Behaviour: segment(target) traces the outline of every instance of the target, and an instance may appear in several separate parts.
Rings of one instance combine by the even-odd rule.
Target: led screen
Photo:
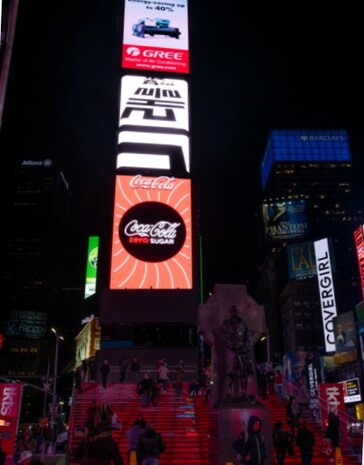
[[[190,170],[188,86],[187,81],[174,79],[161,79],[127,75],[121,79],[120,115],[116,166],[119,171],[129,174],[132,169],[134,173],[141,169],[154,169],[164,173],[168,172],[179,177],[187,174]]]
[[[91,295],[95,294],[96,290],[97,266],[98,261],[98,257],[99,237],[97,236],[90,236],[88,243],[88,249],[86,269],[85,297],[86,298],[90,297]]]
[[[149,70],[168,73],[189,73],[188,15],[187,0],[181,0],[177,2],[160,1],[156,2],[132,0],[125,0],[122,57],[122,68]]]
[[[287,257],[289,277],[291,279],[303,279],[311,277],[316,275],[316,268],[315,253],[314,249],[313,242],[309,241],[309,242],[290,244],[287,245]]]
[[[307,236],[308,231],[308,227],[306,211],[306,203],[304,200],[294,201],[288,201],[282,200],[263,204],[263,218],[266,238],[269,238],[273,240],[285,240],[298,238]]]
[[[119,175],[116,179],[111,266],[110,281],[110,289],[192,289],[191,193],[191,185],[189,179],[179,179],[165,176],[153,177],[138,175],[133,176]]]
[[[364,238],[363,225],[360,225],[354,232],[354,237],[356,248],[358,263],[358,264],[361,286],[362,297],[364,298]]]

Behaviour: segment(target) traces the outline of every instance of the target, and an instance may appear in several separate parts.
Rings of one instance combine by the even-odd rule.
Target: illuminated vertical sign
[[[335,345],[334,318],[337,314],[336,301],[335,297],[334,286],[328,240],[326,238],[315,242],[314,243],[318,283],[320,298],[321,309],[323,324],[325,344],[325,348],[327,352],[335,352]]]
[[[192,247],[191,214],[191,181],[187,179],[180,179],[164,176],[152,177],[140,175],[130,176],[118,175],[116,180],[110,281],[110,289],[192,289]]]
[[[85,298],[87,298],[96,293],[96,289],[97,269],[98,258],[99,242],[99,236],[90,236],[88,243],[88,248],[86,270],[85,295]]]
[[[358,261],[359,272],[361,285],[362,295],[363,299],[364,297],[364,238],[363,225],[360,225],[354,232],[354,238],[355,242]]]
[[[143,70],[151,70],[156,72],[175,73],[189,73],[189,59],[188,14],[187,0],[181,0],[177,2],[161,1],[155,2],[131,0],[125,0],[123,42],[121,64],[123,68]]]
[[[22,393],[22,385],[19,383],[0,383],[0,435],[2,448],[5,453],[10,456],[13,454],[17,437],[18,423],[20,414],[20,410]]]
[[[127,75],[122,78],[121,83],[120,115],[116,166],[118,170],[132,170],[136,172],[142,169],[154,169],[164,173],[168,172],[180,176],[185,176],[190,170],[188,86],[187,81],[175,79],[160,79],[147,77]]]

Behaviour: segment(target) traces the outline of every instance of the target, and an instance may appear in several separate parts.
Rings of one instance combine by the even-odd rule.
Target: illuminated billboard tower
[[[351,309],[360,299],[360,290],[353,232],[363,220],[363,208],[355,191],[354,178],[348,135],[345,131],[329,130],[316,131],[298,130],[289,131],[275,130],[270,133],[261,167],[261,174],[263,198],[262,213],[262,259],[264,263],[262,277],[258,286],[257,298],[266,305],[268,322],[273,334],[272,340],[284,340],[285,346],[271,349],[280,353],[290,350],[316,350],[324,352],[328,350],[324,340],[324,330],[321,315],[316,264],[313,243],[327,237],[330,249],[331,263],[337,298],[336,304],[338,313]],[[279,337],[281,326],[284,333],[283,338]]]
[[[159,356],[156,351],[160,348],[162,356],[166,356],[166,349],[174,359],[174,349],[185,362],[196,363],[196,319],[197,305],[194,278],[192,206],[191,193],[189,124],[189,88],[185,76],[189,73],[188,20],[187,1],[183,0],[177,4],[150,4],[125,0],[123,42],[121,50],[121,77],[118,127],[115,160],[115,190],[110,257],[110,271],[109,288],[102,293],[100,312],[102,331],[101,350],[111,364],[119,361],[118,348],[128,349],[129,357],[140,356],[144,362],[153,364]],[[152,352],[144,346],[155,348]]]

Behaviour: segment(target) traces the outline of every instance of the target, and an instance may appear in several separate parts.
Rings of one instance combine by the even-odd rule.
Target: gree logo
[[[141,54],[140,50],[136,47],[128,47],[126,51],[127,55],[134,57],[136,57],[140,55]]]

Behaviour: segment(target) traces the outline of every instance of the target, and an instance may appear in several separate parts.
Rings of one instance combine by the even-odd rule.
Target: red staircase
[[[313,431],[315,438],[315,446],[312,465],[329,465],[329,459],[326,455],[322,453],[324,432],[320,425],[313,419],[307,416],[303,416],[303,418],[307,423],[309,428]],[[287,430],[289,430],[289,426],[285,425],[286,416],[285,412],[286,402],[281,400],[274,394],[265,399],[267,400],[260,400],[268,409],[270,413],[272,431],[276,421],[281,421]],[[342,447],[341,451],[342,455],[342,465],[358,465],[360,462],[359,454],[355,454],[353,448],[350,444],[346,447]],[[286,465],[292,465],[301,464],[300,453],[298,447],[295,445],[294,449],[296,453],[294,457],[287,456],[285,462]]]
[[[113,383],[105,390],[97,383],[84,383],[83,394],[75,393],[69,427],[69,464],[75,464],[79,463],[74,458],[74,452],[81,438],[78,432],[83,426],[86,415],[86,411],[90,403],[94,398],[98,403],[105,401],[109,403],[112,409],[118,416],[122,423],[122,430],[113,430],[113,435],[120,447],[124,461],[127,465],[127,441],[125,432],[132,424],[138,413],[142,414],[147,422],[152,423],[157,431],[161,432],[167,444],[165,452],[160,455],[160,465],[210,465],[215,462],[210,457],[216,453],[210,443],[210,426],[212,415],[208,404],[204,404],[202,396],[191,398],[187,395],[187,385],[179,397],[170,385],[166,393],[161,393],[158,398],[156,407],[142,407],[140,399],[135,390],[135,383]]]

